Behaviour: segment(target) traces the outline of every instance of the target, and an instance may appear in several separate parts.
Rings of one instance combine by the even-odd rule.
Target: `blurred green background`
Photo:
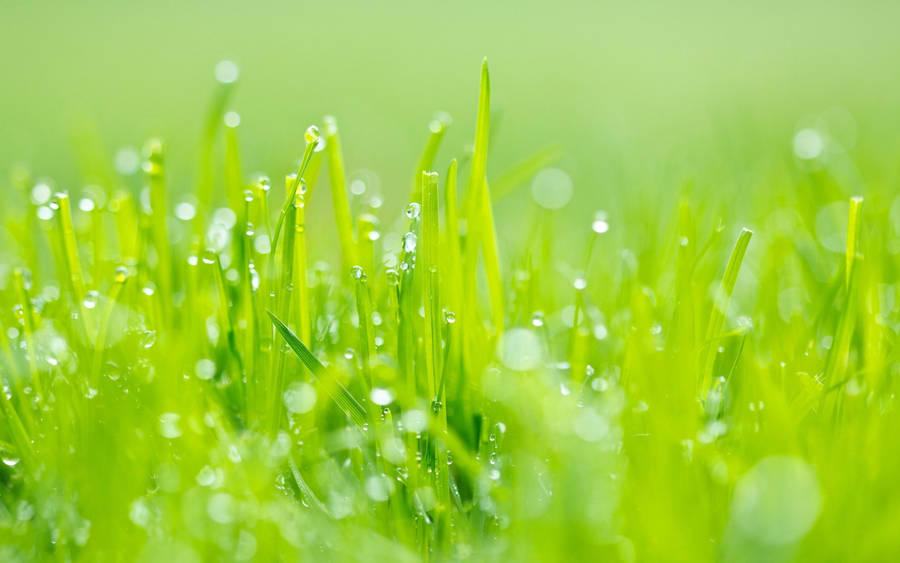
[[[263,171],[275,178],[288,171],[302,150],[302,130],[330,113],[341,123],[348,168],[377,171],[389,205],[401,205],[434,110],[447,110],[455,120],[438,161],[442,167],[472,139],[480,59],[487,55],[492,71],[495,119],[499,121],[488,172],[495,175],[548,144],[559,144],[566,153],[560,165],[572,175],[577,189],[571,212],[585,214],[632,190],[668,191],[687,176],[725,191],[743,188],[742,175],[791,158],[791,138],[799,124],[841,107],[847,145],[865,156],[864,170],[893,170],[900,95],[900,3],[887,1],[851,2],[632,2],[628,3],[503,1],[409,2],[158,2],[2,2],[0,21],[0,171],[6,178],[13,163],[26,163],[36,175],[55,177],[60,188],[79,189],[78,146],[100,146],[111,155],[122,146],[140,147],[149,136],[162,136],[170,146],[173,190],[186,189],[194,179],[193,159],[212,90],[214,63],[228,57],[242,69],[232,108],[242,115],[241,136],[245,172]]]

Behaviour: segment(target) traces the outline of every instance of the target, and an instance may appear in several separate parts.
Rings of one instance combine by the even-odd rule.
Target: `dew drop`
[[[235,62],[228,60],[221,60],[215,67],[214,74],[217,81],[223,84],[229,84],[235,82],[239,76],[239,69]]]
[[[80,199],[78,205],[79,209],[83,212],[88,213],[94,210],[96,206],[95,202],[90,198],[87,197]]]
[[[595,215],[591,225],[592,231],[598,234],[603,234],[609,231],[609,225],[607,221],[607,217],[606,213],[602,211],[597,211]]]
[[[180,220],[185,221],[189,221],[194,218],[196,213],[195,206],[189,202],[185,201],[177,204],[174,211],[176,217]]]
[[[735,488],[730,512],[733,523],[741,533],[764,544],[781,545],[796,542],[806,535],[817,519],[822,505],[821,491],[815,470],[802,459],[786,456],[775,456],[762,459],[740,479]]]
[[[370,397],[373,403],[381,406],[385,406],[389,405],[393,402],[394,398],[392,391],[389,389],[376,387],[371,390]]]
[[[793,150],[795,155],[799,158],[806,160],[810,160],[818,158],[825,148],[825,142],[821,133],[815,129],[805,128],[796,132],[793,139]]]
[[[290,384],[283,394],[282,398],[286,408],[291,414],[301,414],[309,412],[314,407],[317,398],[315,388],[310,384],[303,382],[295,382]]]
[[[228,111],[224,116],[224,123],[227,127],[232,128],[238,127],[241,121],[241,117],[237,112],[233,111]]]
[[[548,168],[538,172],[532,183],[532,195],[536,203],[545,209],[552,210],[560,209],[569,203],[573,194],[573,184],[571,179],[567,173],[557,168]]]
[[[174,439],[181,436],[181,431],[179,427],[180,416],[176,413],[168,412],[159,416],[159,431],[162,436],[169,439]]]
[[[156,344],[156,330],[145,330],[141,335],[140,342],[141,348],[152,348],[154,344]]]
[[[31,201],[36,205],[42,205],[48,202],[52,194],[52,189],[47,183],[39,182],[33,188],[31,192]]]
[[[306,130],[304,134],[304,139],[307,144],[319,142],[320,134],[319,129],[314,125],[310,125]]]
[[[538,366],[542,358],[541,344],[535,332],[527,328],[513,328],[504,332],[498,345],[498,355],[501,363],[508,368],[517,371],[528,371]]]
[[[425,430],[427,426],[427,419],[424,411],[417,409],[411,409],[403,412],[401,416],[401,422],[405,430],[412,433],[419,433]]]
[[[210,380],[215,374],[216,370],[216,366],[214,361],[208,358],[202,358],[195,363],[195,375],[202,380]]]
[[[414,253],[416,249],[417,243],[417,237],[415,233],[411,232],[408,232],[403,235],[402,244],[402,250],[407,253]]]
[[[93,309],[96,307],[99,300],[99,292],[92,290],[88,291],[83,301],[83,306],[87,309]]]

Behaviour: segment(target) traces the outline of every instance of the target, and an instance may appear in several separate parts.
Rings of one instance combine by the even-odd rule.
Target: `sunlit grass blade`
[[[858,250],[861,227],[861,221],[860,217],[863,201],[863,197],[857,196],[850,199],[845,259],[845,277],[846,285],[849,287],[855,264],[858,254]]]
[[[700,392],[704,397],[713,376],[713,371],[717,354],[717,339],[721,332],[743,260],[753,232],[747,228],[743,228],[730,255],[722,280],[714,296],[705,338],[703,345],[703,354],[704,360],[701,364],[702,368]]]
[[[78,253],[78,248],[73,225],[69,195],[61,192],[56,194],[55,199],[61,250],[63,254],[63,262],[67,271],[62,273],[65,277],[71,290],[73,301],[79,305],[84,299],[86,293],[85,282]]]
[[[436,172],[421,172],[421,181],[423,193],[422,222],[422,261],[424,268],[424,283],[423,290],[425,325],[425,360],[428,384],[428,396],[436,401],[442,391],[437,388],[440,373],[441,347],[439,278],[440,274],[439,269],[440,258],[439,254],[440,240],[438,206],[438,180]]]
[[[150,218],[153,244],[157,259],[155,280],[158,285],[160,292],[164,295],[170,295],[172,286],[171,257],[168,229],[168,214],[167,191],[165,175],[164,147],[161,141],[157,139],[151,139],[145,146],[145,155],[144,170],[149,184],[151,209],[152,214]],[[169,308],[167,303],[162,310],[167,313]]]
[[[504,329],[505,303],[500,267],[500,259],[496,232],[491,204],[491,196],[487,181],[484,180],[482,190],[482,208],[479,214],[482,224],[478,231],[481,237],[485,270],[491,306],[493,330],[498,334],[502,333]]]
[[[343,157],[337,123],[334,117],[326,116],[324,120],[326,144],[326,150],[328,154],[329,176],[336,225],[343,258],[343,266],[345,271],[357,264],[356,249],[353,233],[353,225],[349,206],[344,168]]]
[[[473,154],[470,176],[464,202],[463,215],[466,219],[470,219],[476,207],[482,203],[480,199],[482,185],[486,178],[486,165],[489,133],[490,129],[490,81],[486,57],[482,63],[477,115]]]
[[[409,201],[416,202],[422,201],[421,173],[433,169],[434,160],[440,145],[442,139],[450,123],[449,117],[445,114],[440,114],[433,119],[429,124],[429,136],[413,176],[412,187]]]
[[[354,266],[351,271],[351,276],[354,281],[359,329],[359,354],[362,365],[363,380],[365,392],[369,393],[373,386],[372,363],[376,347],[374,337],[374,327],[372,321],[372,302],[367,281],[367,276],[363,268],[359,266]]]
[[[278,217],[271,243],[271,249],[270,254],[274,258],[283,225],[290,206],[294,204],[298,189],[302,184],[303,180],[303,176],[310,161],[319,138],[319,133],[317,127],[311,126],[306,130],[305,137],[306,145],[298,171],[289,189],[284,203]]]
[[[822,383],[827,386],[837,384],[836,379],[839,373],[846,369],[848,356],[852,337],[856,322],[857,301],[855,287],[859,274],[858,262],[859,246],[859,238],[861,230],[861,210],[863,201],[863,197],[853,197],[850,201],[845,259],[845,290],[838,316],[832,343],[828,353],[822,375]]]

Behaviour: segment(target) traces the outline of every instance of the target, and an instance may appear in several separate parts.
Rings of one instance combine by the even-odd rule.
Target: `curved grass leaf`
[[[329,378],[327,369],[285,324],[274,315],[271,311],[267,311],[277,330],[301,361],[317,379]],[[366,424],[367,418],[366,409],[340,382],[332,380],[333,385],[326,385],[330,396],[343,412],[355,423],[361,427]]]

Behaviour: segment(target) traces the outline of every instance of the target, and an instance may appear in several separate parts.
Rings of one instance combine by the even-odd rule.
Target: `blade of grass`
[[[278,332],[316,379],[323,379],[330,378],[327,369],[297,337],[285,324],[269,311],[269,315]],[[326,386],[332,399],[345,414],[356,424],[361,427],[367,423],[367,413],[365,407],[339,382],[335,380],[333,391],[330,385]]]
[[[834,383],[839,373],[846,368],[850,345],[855,326],[856,312],[855,288],[858,269],[857,265],[861,224],[860,216],[863,201],[863,197],[853,197],[850,201],[845,259],[845,292],[842,302],[834,334],[832,345],[827,356],[822,376],[822,382],[826,387]]]
[[[743,227],[729,258],[722,280],[715,294],[704,343],[704,355],[703,370],[701,374],[701,394],[705,395],[713,377],[713,372],[717,351],[715,344],[716,339],[721,332],[743,259],[752,236],[752,231]]]
[[[326,141],[326,150],[328,154],[329,173],[333,206],[343,260],[343,268],[345,272],[349,271],[350,267],[357,264],[356,250],[353,232],[353,226],[347,194],[343,158],[337,123],[334,117],[326,116],[324,120]]]
[[[442,139],[450,122],[446,115],[442,114],[434,119],[429,123],[429,136],[420,158],[415,172],[413,176],[412,187],[409,201],[414,202],[418,202],[422,201],[422,197],[421,176],[423,172],[431,169]]]
[[[162,295],[169,296],[172,290],[171,253],[168,237],[168,213],[165,176],[164,147],[161,141],[157,139],[150,139],[145,148],[146,160],[144,164],[144,169],[150,189],[151,213],[150,218],[153,244],[157,257],[156,273],[155,280]],[[170,313],[169,301],[167,297],[163,302],[163,312],[168,317]]]

